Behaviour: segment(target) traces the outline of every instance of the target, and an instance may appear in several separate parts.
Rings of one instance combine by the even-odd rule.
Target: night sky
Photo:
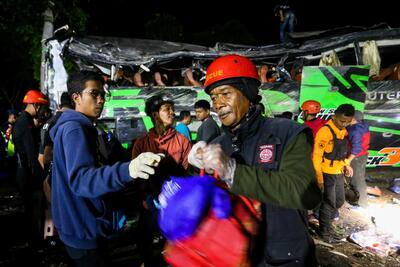
[[[196,40],[193,36],[194,33],[211,31],[217,27],[231,20],[235,20],[243,24],[254,40],[247,44],[265,45],[278,42],[278,36],[279,20],[273,15],[273,10],[278,1],[258,1],[246,0],[239,4],[233,4],[233,1],[213,1],[205,0],[201,1],[151,0],[139,2],[135,1],[113,0],[111,6],[109,1],[102,4],[97,1],[91,1],[88,6],[89,18],[88,34],[94,35],[113,36],[137,38],[146,38],[144,25],[148,21],[155,18],[156,13],[166,13],[174,15],[182,25],[184,33],[183,41],[188,42]],[[400,21],[397,8],[394,7],[394,1],[389,5],[366,5],[359,1],[340,0],[334,1],[324,1],[291,1],[290,4],[295,8],[298,20],[295,31],[308,31],[329,29],[348,25],[370,27],[381,22],[385,22],[392,27],[400,27]],[[218,36],[210,36],[208,40],[204,40],[203,44],[213,44],[218,41]]]

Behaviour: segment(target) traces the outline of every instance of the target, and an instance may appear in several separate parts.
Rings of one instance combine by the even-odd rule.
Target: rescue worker
[[[91,71],[82,71],[69,76],[67,85],[69,94],[73,102],[74,109],[65,110],[50,131],[50,136],[54,142],[53,151],[52,184],[52,210],[53,220],[60,238],[73,262],[77,266],[107,266],[107,252],[103,247],[105,240],[110,238],[121,226],[115,212],[111,210],[106,200],[109,193],[120,191],[137,178],[148,179],[149,175],[154,174],[154,170],[163,156],[152,153],[143,153],[129,162],[118,162],[112,165],[107,165],[102,162],[98,144],[98,132],[94,123],[101,114],[105,101],[104,80],[99,74]]]
[[[10,109],[6,112],[8,113],[8,118],[6,122],[5,121],[1,127],[1,131],[3,134],[7,134],[10,135],[12,131],[12,129],[16,121],[17,117],[16,111],[14,109]],[[9,136],[7,136],[7,139],[9,139]]]
[[[279,29],[280,35],[280,39],[281,43],[283,43],[287,41],[287,33],[293,33],[294,29],[294,26],[297,20],[296,17],[295,13],[292,7],[286,3],[282,3],[280,4],[275,6],[274,11],[275,16],[280,18],[280,25]]]
[[[174,106],[174,102],[166,95],[161,94],[150,97],[146,102],[145,107],[145,112],[152,120],[154,127],[147,133],[135,141],[132,151],[132,158],[134,158],[139,154],[145,152],[162,153],[166,156],[160,163],[154,175],[147,181],[138,181],[142,193],[144,194],[142,198],[143,202],[140,213],[139,222],[139,240],[138,244],[144,266],[158,266],[162,260],[161,248],[157,258],[155,255],[156,247],[162,248],[163,241],[160,237],[157,221],[158,212],[156,206],[157,198],[161,191],[162,182],[171,176],[183,176],[188,168],[188,155],[191,148],[190,141],[182,134],[176,131],[173,127],[175,121]]]
[[[29,90],[23,98],[23,102],[26,106],[24,110],[18,118],[13,128],[12,138],[15,146],[15,150],[17,158],[17,170],[16,174],[17,184],[19,188],[24,205],[25,225],[26,234],[28,238],[28,243],[35,252],[43,248],[44,208],[42,185],[44,177],[44,173],[38,161],[38,152],[40,140],[40,131],[35,125],[34,120],[39,121],[43,121],[48,108],[48,98],[42,92],[35,90]]]
[[[302,121],[303,119],[305,125],[311,128],[314,138],[318,131],[323,125],[327,123],[327,120],[324,120],[317,116],[321,109],[321,105],[318,101],[312,100],[307,100],[306,102],[305,100],[301,106],[302,114]]]
[[[223,124],[222,129],[224,133],[207,146],[204,142],[197,143],[193,148],[189,156],[189,162],[199,168],[203,168],[208,172],[216,172],[228,185],[230,192],[244,196],[259,201],[263,203],[263,225],[259,234],[260,239],[256,247],[259,253],[254,255],[252,259],[252,266],[317,266],[315,254],[315,247],[307,229],[307,209],[312,209],[318,204],[321,198],[321,193],[317,186],[311,158],[312,142],[312,135],[310,129],[290,120],[273,118],[264,118],[256,105],[260,100],[258,87],[260,83],[255,65],[248,58],[238,55],[227,55],[218,58],[208,66],[205,84],[205,92],[210,95],[214,108]]]
[[[365,178],[366,166],[368,158],[368,152],[370,141],[370,133],[368,125],[363,121],[363,113],[356,110],[353,120],[347,128],[348,133],[348,137],[350,144],[351,149],[348,158],[347,158],[350,163],[350,165],[353,169],[353,176],[350,183],[357,193],[359,197],[357,203],[361,207],[365,208],[368,206],[367,189]]]
[[[4,159],[2,159],[1,165],[5,167],[5,169],[9,171],[11,173],[15,173],[16,167],[15,149],[13,140],[12,135],[13,128],[15,124],[17,118],[17,114],[15,110],[11,109],[7,111],[8,113],[8,118],[6,122],[2,125],[1,130],[1,135],[0,139],[2,139],[4,147],[2,147],[2,151],[1,152]]]
[[[342,239],[332,228],[331,223],[337,210],[343,205],[345,200],[344,181],[344,175],[351,176],[353,171],[347,158],[347,134],[346,127],[349,126],[353,118],[355,110],[351,104],[341,104],[335,111],[332,117],[316,134],[313,152],[313,162],[317,177],[317,181],[319,186],[323,192],[323,197],[319,213],[319,229],[318,233],[324,241],[332,243]]]
[[[304,125],[308,126],[312,131],[314,139],[316,135],[316,134],[321,127],[327,123],[327,120],[322,119],[321,117],[317,117],[317,115],[321,110],[321,105],[318,101],[314,100],[308,100],[303,102],[301,106],[302,114],[301,112],[301,117],[304,122]],[[319,219],[318,221],[319,213],[319,204],[312,212],[311,210],[308,219],[309,223],[314,225],[318,227],[319,225]]]

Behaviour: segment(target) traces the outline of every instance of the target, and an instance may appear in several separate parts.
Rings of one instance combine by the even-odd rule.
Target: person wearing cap
[[[338,241],[342,238],[332,228],[332,222],[338,209],[343,205],[345,200],[344,181],[344,176],[352,176],[352,169],[347,158],[348,153],[347,140],[347,132],[346,127],[350,125],[354,115],[354,107],[350,104],[343,104],[338,106],[330,120],[322,127],[316,133],[312,157],[318,184],[323,192],[323,197],[319,211],[319,225],[318,234],[323,240],[329,243],[333,243]]]
[[[370,133],[368,125],[363,121],[363,112],[356,110],[353,118],[349,126],[346,128],[348,132],[348,139],[351,147],[350,154],[347,159],[350,163],[350,165],[353,169],[353,175],[350,183],[353,187],[358,193],[359,197],[358,201],[358,205],[364,208],[368,206],[367,193],[367,187],[365,179],[366,166],[368,158],[368,152],[370,141]]]
[[[40,142],[40,131],[35,125],[34,120],[43,120],[49,103],[47,96],[37,90],[29,90],[23,98],[23,102],[26,106],[17,120],[13,128],[12,137],[14,143],[17,160],[17,170],[16,174],[17,184],[21,193],[24,207],[25,223],[24,229],[27,237],[29,245],[35,252],[43,247],[43,217],[44,213],[43,206],[43,199],[42,184],[44,177],[44,173],[38,160],[38,150]]]
[[[111,165],[107,164],[101,156],[98,143],[98,132],[95,126],[96,120],[100,117],[105,101],[106,93],[104,89],[104,80],[100,74],[92,71],[81,71],[69,75],[67,85],[69,95],[75,108],[65,110],[50,131],[50,136],[54,142],[53,151],[51,210],[55,227],[60,238],[65,247],[66,251],[76,266],[109,266],[107,251],[104,246],[107,240],[118,232],[123,226],[123,222],[117,217],[119,213],[112,208],[108,200],[110,193],[115,193],[120,191],[137,179],[148,179],[163,156],[148,152],[140,154],[132,160],[127,162],[117,162]]]
[[[314,100],[306,100],[308,101],[304,101],[301,107],[302,112],[301,117],[304,122],[304,126],[305,125],[311,128],[314,137],[320,128],[327,123],[327,120],[323,120],[322,118],[318,117],[317,116],[321,109],[321,105],[318,101]]]
[[[317,117],[318,114],[321,110],[321,105],[318,101],[314,100],[305,100],[301,106],[301,118],[304,122],[304,125],[308,126],[312,131],[314,139],[319,129],[328,122],[328,121],[321,118],[322,117]],[[319,224],[319,219],[318,221],[319,213],[319,206],[317,206],[312,212],[311,210],[308,219],[309,223],[318,226]]]
[[[153,96],[146,100],[145,105],[145,113],[150,117],[154,127],[141,137],[135,141],[132,151],[132,158],[136,157],[139,153],[145,152],[164,153],[165,157],[161,162],[154,175],[152,175],[148,181],[138,181],[137,186],[140,188],[143,195],[141,198],[142,202],[139,220],[139,239],[138,246],[144,266],[158,266],[162,260],[161,254],[155,257],[155,243],[161,244],[164,241],[159,239],[160,235],[157,223],[157,198],[161,191],[162,183],[171,176],[183,176],[189,168],[188,155],[191,148],[191,143],[184,135],[176,131],[174,127],[175,117],[173,100],[168,96],[164,94],[159,94]]]
[[[241,195],[261,202],[263,207],[263,222],[259,235],[260,239],[256,245],[256,253],[252,256],[252,266],[317,266],[314,243],[308,233],[307,224],[307,209],[312,209],[318,204],[321,198],[321,193],[316,183],[315,174],[311,160],[312,134],[310,129],[290,120],[278,118],[264,118],[256,106],[260,99],[258,88],[260,84],[256,67],[252,61],[245,57],[238,55],[227,55],[218,58],[211,63],[207,70],[205,85],[205,92],[210,95],[214,108],[222,123],[223,134],[208,144],[201,142],[194,145],[189,155],[189,161],[193,166],[204,169],[209,173],[217,173],[220,178],[225,181],[231,193]]]

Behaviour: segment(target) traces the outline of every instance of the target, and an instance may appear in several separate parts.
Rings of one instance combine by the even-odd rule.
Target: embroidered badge
[[[260,152],[259,155],[259,162],[262,163],[271,163],[273,160],[275,152],[275,146],[273,145],[263,145],[259,147]]]

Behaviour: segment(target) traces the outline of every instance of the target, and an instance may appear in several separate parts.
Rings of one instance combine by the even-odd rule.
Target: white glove
[[[219,144],[210,144],[203,148],[202,149],[202,160],[204,169],[207,173],[211,173],[216,172],[221,180],[224,180],[230,187],[233,182],[233,178],[236,167],[236,161],[232,158],[228,157],[224,152]]]
[[[148,179],[150,175],[154,174],[155,172],[154,167],[157,167],[159,163],[164,156],[164,154],[160,153],[156,154],[151,152],[144,152],[130,162],[129,167],[129,174],[133,179],[137,178]]]
[[[199,141],[194,145],[189,153],[188,157],[188,161],[191,165],[196,167],[200,169],[204,168],[202,160],[202,156],[203,148],[207,146],[207,143],[203,141]]]

